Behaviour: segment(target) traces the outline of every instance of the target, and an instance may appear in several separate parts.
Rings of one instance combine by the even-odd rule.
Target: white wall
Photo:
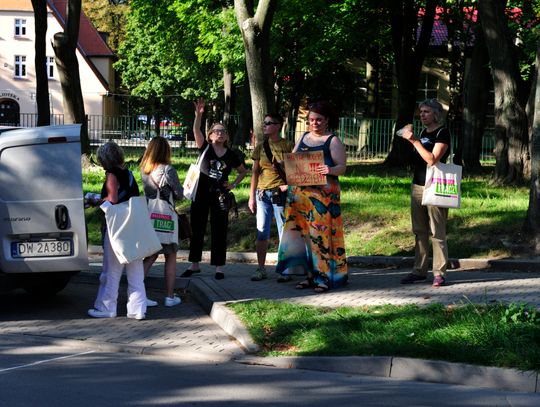
[[[0,10],[0,99],[7,98],[13,99],[19,103],[21,113],[36,113],[37,109],[35,97],[35,69],[34,64],[35,52],[34,45],[35,31],[33,11],[10,11]],[[106,90],[78,50],[77,52],[82,91],[85,104],[85,113],[91,115],[103,115],[103,100]],[[54,70],[54,79],[48,80],[51,106],[51,114],[63,113],[62,93],[57,70],[55,65]],[[62,31],[61,26],[53,15],[48,13],[48,27],[46,43],[47,48],[46,55],[54,57],[54,53],[51,42],[55,33]],[[14,55],[26,55],[27,76],[23,79],[14,78]],[[16,18],[27,19],[26,32],[26,38],[19,38],[14,35]]]

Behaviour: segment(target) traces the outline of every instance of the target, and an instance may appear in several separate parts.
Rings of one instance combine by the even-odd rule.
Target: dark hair
[[[280,125],[283,125],[284,119],[283,121],[283,117],[278,113],[274,112],[269,112],[264,115],[265,118],[268,117],[277,122],[279,122]]]
[[[106,171],[109,171],[116,167],[122,167],[124,163],[124,154],[122,149],[119,145],[112,141],[110,141],[100,146],[97,152],[97,157],[99,162]]]
[[[334,129],[338,127],[338,122],[337,117],[333,108],[328,102],[324,101],[317,101],[319,102],[312,103],[308,105],[309,111],[319,114],[325,117],[328,121],[328,127]]]

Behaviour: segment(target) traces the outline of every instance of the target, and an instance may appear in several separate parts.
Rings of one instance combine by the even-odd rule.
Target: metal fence
[[[395,121],[391,119],[376,119],[349,117],[341,117],[336,132],[346,147],[347,154],[349,159],[367,160],[384,159],[387,155],[391,147],[394,131]],[[155,136],[155,124],[141,116],[110,116],[88,115],[88,128],[91,147],[94,151],[102,144],[109,140],[114,140],[124,147],[144,148],[150,139]],[[175,123],[163,120],[160,124],[160,135],[168,138],[175,156],[193,155],[195,146],[194,141],[187,140],[187,131]],[[487,129],[482,140],[481,161],[494,160],[493,150],[495,143],[492,130]],[[290,139],[297,140],[307,129],[307,122],[299,122],[296,129],[289,131],[286,136]],[[21,120],[20,125],[24,127],[33,127],[37,125],[37,114],[21,114]],[[448,126],[453,137],[453,149],[457,149],[462,130],[460,126]],[[51,115],[51,124],[64,124],[63,115]],[[422,126],[418,120],[413,123],[416,132],[421,130]],[[252,149],[252,145],[240,146],[246,149]]]

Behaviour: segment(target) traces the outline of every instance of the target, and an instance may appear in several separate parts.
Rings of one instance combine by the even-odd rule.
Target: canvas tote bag
[[[461,198],[461,189],[462,167],[458,165],[452,164],[437,163],[433,166],[427,165],[426,174],[426,180],[423,193],[422,201],[422,205],[428,205],[447,208],[460,208]]]
[[[162,200],[160,196],[160,191],[162,187],[162,182],[164,178],[164,173],[158,185],[149,174],[150,178],[157,188],[157,193],[156,198],[148,199],[148,209],[151,222],[161,244],[178,244],[178,216],[174,207],[172,192],[171,193],[168,200]]]
[[[208,144],[204,151],[198,158],[196,164],[191,164],[189,168],[185,179],[183,185],[183,191],[184,197],[193,201],[194,201],[196,194],[199,179],[200,175],[200,164],[210,145]]]
[[[107,233],[113,250],[118,260],[122,264],[127,264],[132,262],[149,256],[163,249],[150,221],[146,199],[143,195],[136,197],[131,197],[128,201],[113,205],[106,201],[101,207],[105,214]]]

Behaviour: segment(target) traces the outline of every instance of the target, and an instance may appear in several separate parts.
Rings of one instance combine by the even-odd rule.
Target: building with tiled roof
[[[34,14],[31,0],[0,0],[0,124],[20,124],[25,115],[31,116],[37,113],[35,69],[34,63],[35,55],[35,35]],[[100,34],[81,11],[81,16],[77,52],[82,91],[86,115],[106,115],[115,114],[114,101],[106,95],[114,92],[115,84],[112,66],[114,55]],[[52,42],[55,33],[63,31],[67,0],[47,0],[48,9],[46,43],[47,64],[43,69],[47,69],[51,111],[52,115],[64,113],[61,85],[55,63],[55,58]]]

